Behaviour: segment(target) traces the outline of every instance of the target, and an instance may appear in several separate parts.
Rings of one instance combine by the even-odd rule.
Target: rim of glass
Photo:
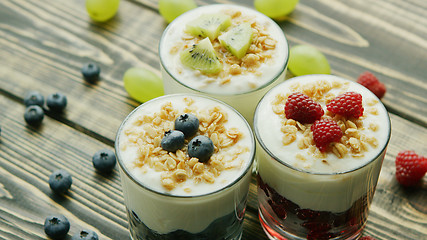
[[[130,179],[136,184],[145,189],[153,193],[173,198],[180,198],[184,199],[191,198],[197,198],[212,195],[230,188],[240,181],[252,168],[254,162],[256,149],[255,146],[255,138],[251,128],[249,124],[245,118],[235,109],[229,105],[217,99],[207,96],[196,94],[188,93],[190,94],[179,93],[177,94],[173,94],[165,95],[155,98],[143,103],[130,112],[122,122],[118,128],[115,140],[115,151],[119,165],[123,172]],[[164,192],[160,192],[147,186],[143,183],[135,178],[129,171],[122,160],[120,154],[120,133],[122,132],[123,128],[134,113],[135,113],[141,108],[147,105],[162,99],[165,98],[180,97],[178,96],[186,97],[190,97],[192,96],[207,99],[218,103],[228,108],[233,112],[238,115],[244,123],[246,128],[249,130],[249,136],[251,144],[250,161],[240,176],[233,181],[226,185],[214,191],[203,194],[195,195],[191,196],[175,195],[168,193]]]
[[[256,107],[253,120],[253,124],[254,134],[258,142],[266,153],[279,163],[289,168],[298,172],[311,174],[312,175],[322,175],[326,176],[337,175],[341,175],[353,172],[358,170],[370,164],[382,154],[386,149],[390,140],[391,132],[391,121],[387,110],[379,98],[372,94],[378,101],[386,112],[387,116],[387,121],[389,128],[387,135],[387,140],[384,144],[381,150],[371,160],[360,166],[354,169],[346,171],[331,173],[320,173],[312,172],[297,168],[282,161],[277,156],[273,154],[270,150],[264,143],[261,138],[257,128],[258,118],[258,110],[261,104],[269,93],[274,89],[281,86],[281,85],[286,83],[287,79],[286,81],[279,84],[268,91],[261,99],[258,103]],[[313,74],[309,75],[298,76],[287,80],[302,78],[310,76],[314,76],[321,77],[321,76],[328,77],[332,76],[341,80],[350,81],[350,80],[340,77],[334,75],[322,74]],[[365,88],[364,86],[354,82],[355,83]]]
[[[209,5],[201,6],[194,9],[188,11],[179,16],[167,26],[162,34],[158,47],[160,63],[162,67],[171,78],[181,85],[194,91],[203,94],[207,94],[219,96],[223,96],[242,95],[247,94],[261,90],[268,86],[272,83],[279,78],[286,69],[289,61],[289,55],[290,53],[289,44],[285,34],[278,24],[270,18],[259,12],[262,15],[266,17],[270,21],[272,25],[283,33],[284,41],[287,51],[285,60],[283,65],[276,75],[269,81],[257,88],[249,91],[233,94],[223,94],[215,92],[211,92],[203,91],[194,88],[185,84],[173,75],[165,65],[163,61],[162,55],[162,51],[161,47],[163,42],[165,38],[166,33],[182,18],[186,15],[191,14],[201,8],[206,8],[212,6],[223,6],[227,7],[227,6],[240,8],[247,9],[251,11],[255,11],[255,10],[244,6],[233,4],[211,4]]]

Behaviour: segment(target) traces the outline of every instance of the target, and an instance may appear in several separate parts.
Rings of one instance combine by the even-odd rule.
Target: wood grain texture
[[[121,0],[118,16],[105,23],[93,23],[87,16],[83,0],[5,0],[0,2],[0,124],[2,128],[0,139],[0,239],[46,239],[42,226],[45,217],[51,213],[63,213],[72,223],[70,235],[82,228],[90,228],[98,232],[101,239],[129,239],[118,171],[104,177],[93,170],[90,157],[99,149],[113,147],[116,131],[124,117],[140,103],[129,98],[123,87],[122,76],[129,67],[146,67],[159,74],[158,43],[166,24],[158,13],[156,0]],[[286,34],[290,47],[299,44],[312,44],[324,52],[330,62],[333,74],[353,79],[366,69],[377,75],[387,86],[388,91],[383,101],[391,114],[393,131],[365,232],[379,239],[427,239],[427,185],[425,179],[421,186],[408,190],[399,186],[394,177],[394,159],[399,151],[409,148],[427,156],[427,97],[426,71],[427,61],[427,5],[424,0],[339,1],[335,0],[321,1],[301,0],[296,9],[285,21],[278,23]],[[40,129],[28,128],[23,119],[24,107],[21,101],[28,90],[37,90],[46,95],[58,91],[66,94],[69,102],[66,112],[61,115],[47,114]],[[252,181],[243,239],[267,239],[258,222],[255,179]],[[71,192],[62,198],[52,194],[46,181],[53,169],[66,168],[74,176]],[[96,61],[102,68],[102,80],[94,85],[88,84],[81,78],[80,67],[88,61]],[[195,1],[200,5],[215,3],[236,3],[252,8],[252,1],[241,0]]]

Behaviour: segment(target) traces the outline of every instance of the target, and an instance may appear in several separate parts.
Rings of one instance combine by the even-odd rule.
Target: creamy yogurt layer
[[[275,189],[279,194],[304,208],[321,211],[341,212],[347,210],[355,201],[373,190],[375,187],[387,144],[390,136],[390,122],[387,111],[378,98],[367,89],[356,83],[337,77],[329,75],[308,75],[290,79],[270,90],[258,105],[256,113],[254,126],[258,141],[265,151],[261,151],[259,159],[259,172],[261,179]],[[362,97],[365,114],[357,119],[334,118],[340,120],[339,124],[344,133],[346,139],[342,141],[346,147],[341,152],[333,148],[324,154],[315,147],[311,134],[306,135],[310,125],[304,125],[297,123],[293,123],[294,129],[298,129],[293,140],[289,141],[285,126],[289,123],[283,112],[287,96],[294,92],[305,92],[312,93],[315,101],[319,103],[328,115],[326,108],[327,102],[342,93],[349,91],[360,93]],[[300,130],[304,127],[307,131]]]
[[[213,99],[190,94],[177,94],[164,96],[145,103],[133,111],[124,122],[121,127],[116,141],[116,150],[121,168],[122,183],[127,208],[136,215],[150,229],[160,234],[165,234],[178,230],[194,233],[201,232],[215,220],[233,212],[247,196],[254,151],[254,140],[249,125],[235,110]],[[174,129],[174,120],[183,113],[191,113],[199,117],[200,123],[198,134],[210,137],[214,143],[215,151],[210,160],[205,163],[200,163],[195,159],[189,158],[185,147],[173,153],[161,149],[160,140],[168,129]]]
[[[286,68],[288,55],[288,46],[283,32],[277,24],[269,18],[262,14],[252,9],[235,5],[221,4],[202,7],[189,11],[180,16],[169,25],[163,34],[159,48],[160,57],[163,68],[177,81],[190,88],[199,91],[212,94],[229,95],[247,93],[266,86],[279,77]],[[246,56],[242,58],[247,63],[241,63],[228,54],[225,48],[217,47],[217,54],[224,67],[223,71],[216,75],[201,73],[183,65],[180,59],[180,51],[203,39],[200,37],[193,37],[186,32],[186,25],[204,14],[221,13],[231,15],[232,21],[231,28],[243,22],[248,22],[252,24],[256,36]],[[213,43],[219,46],[219,42],[217,38]],[[233,67],[233,61],[237,61]],[[238,66],[237,70],[229,68],[235,68]]]

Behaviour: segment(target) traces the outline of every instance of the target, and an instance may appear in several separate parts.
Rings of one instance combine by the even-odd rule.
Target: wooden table
[[[156,0],[121,0],[118,16],[105,23],[95,23],[88,18],[83,0],[1,0],[0,5],[0,123],[1,127],[0,148],[0,239],[47,239],[42,229],[45,216],[52,213],[63,213],[71,222],[69,237],[83,228],[93,229],[100,235],[100,239],[129,239],[119,176],[117,170],[106,176],[95,173],[90,159],[96,151],[105,148],[113,149],[115,135],[120,123],[139,103],[129,98],[123,87],[122,76],[129,67],[146,67],[159,74],[158,42],[166,24],[158,12]],[[398,152],[409,148],[423,155],[427,155],[427,26],[427,2],[423,0],[371,0],[323,1],[301,0],[296,9],[286,21],[280,22],[291,46],[298,44],[312,44],[322,51],[330,62],[333,74],[355,80],[361,72],[372,71],[388,88],[383,100],[392,118],[392,136],[383,166],[364,235],[374,236],[378,239],[427,239],[427,181],[413,189],[405,189],[396,182],[394,161]],[[69,103],[64,115],[47,114],[40,128],[27,127],[23,117],[24,110],[23,97],[30,90],[37,90],[46,96],[57,91],[65,93]],[[257,215],[255,179],[252,184],[244,227],[244,239],[267,239],[260,226]],[[52,171],[60,168],[66,169],[72,174],[74,182],[71,191],[62,198],[51,193],[47,180]],[[102,80],[93,86],[82,79],[80,68],[89,61],[98,62],[102,69]],[[200,5],[217,2],[233,2],[252,7],[252,1],[237,0],[233,1],[196,1]]]

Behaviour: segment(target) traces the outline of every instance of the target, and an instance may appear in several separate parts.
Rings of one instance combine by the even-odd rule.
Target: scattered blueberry
[[[84,65],[83,66],[81,70],[81,72],[85,80],[90,83],[94,83],[98,81],[99,80],[100,72],[100,67],[95,63],[91,62]]]
[[[72,236],[72,240],[97,240],[99,239],[97,233],[91,230],[81,230],[81,231],[77,233]]]
[[[116,164],[116,158],[115,154],[112,150],[108,149],[102,149],[104,150],[100,150],[93,155],[92,160],[92,161],[94,168],[101,172],[105,173],[110,172],[113,170]]]
[[[32,105],[27,107],[24,114],[24,118],[27,123],[28,124],[32,126],[36,126],[40,124],[42,121],[44,117],[44,112],[42,108],[40,106],[36,105]]]
[[[37,105],[41,107],[43,107],[44,103],[44,97],[43,95],[36,91],[29,91],[24,98],[24,102],[25,106]]]
[[[186,139],[193,137],[197,132],[199,128],[199,119],[194,115],[190,113],[186,113],[181,115],[175,120],[175,130],[178,130],[184,133]]]
[[[214,152],[214,145],[211,139],[210,138],[203,135],[200,135],[195,137],[189,142],[188,147],[188,153],[190,157],[194,157],[199,159],[199,162],[207,162],[210,158]]]
[[[165,132],[164,136],[161,141],[161,148],[169,152],[174,152],[180,149],[184,146],[185,140],[184,133],[180,131],[176,130],[169,130]]]
[[[72,179],[71,175],[65,170],[61,169],[60,170],[56,170],[50,175],[49,180],[49,185],[52,190],[56,193],[58,194],[62,194],[68,191],[70,188],[72,184]]]
[[[61,93],[57,92],[52,94],[47,97],[46,103],[48,107],[51,111],[58,112],[62,112],[65,108],[67,104],[67,99],[65,95]]]
[[[65,216],[61,215],[51,215],[46,218],[44,225],[44,230],[45,232],[50,238],[55,239],[63,239],[67,234],[70,228],[70,224],[68,220]]]

